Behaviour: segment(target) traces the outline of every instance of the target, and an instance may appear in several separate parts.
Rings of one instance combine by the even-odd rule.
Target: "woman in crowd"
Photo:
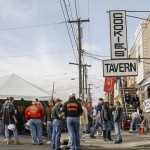
[[[112,118],[110,118],[109,103],[106,101],[105,100],[103,105],[102,112],[102,119],[103,131],[103,135],[104,141],[108,141],[106,140],[112,141],[111,136],[110,120]]]

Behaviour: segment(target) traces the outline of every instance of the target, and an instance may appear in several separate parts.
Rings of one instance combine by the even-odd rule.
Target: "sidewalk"
[[[129,150],[133,149],[140,150],[146,150],[144,149],[150,150],[150,142],[149,137],[150,139],[150,133],[149,133],[142,135],[138,133],[129,133],[126,131],[125,130],[122,134],[123,136],[123,142],[120,144],[114,144],[115,139],[115,136],[116,138],[114,131],[112,134],[112,138],[114,141],[106,141],[108,142],[103,141],[103,137],[99,136],[95,139],[91,139],[89,135],[86,135],[84,139],[81,140],[81,150],[107,150],[105,149],[114,150]],[[34,146],[31,144],[31,136],[29,135],[20,135],[20,140],[23,141],[23,145],[13,145],[15,144],[9,145],[5,145],[7,144],[3,142],[4,138],[4,137],[2,134],[0,137],[0,146],[2,150],[9,150],[7,149],[16,150],[42,150],[51,150],[51,146],[46,144],[47,138],[48,137],[43,137],[43,139],[44,145],[40,145]],[[62,133],[61,140],[66,139],[68,139],[68,134],[66,133]],[[64,145],[60,146],[65,149],[66,146]]]
[[[114,142],[116,137],[114,132],[112,133],[112,137],[113,141],[106,141],[106,143],[103,139],[103,137],[99,136],[95,138],[90,138],[90,136],[89,135],[85,135],[85,138],[81,140],[81,145],[83,148],[86,147],[91,147],[91,150],[92,150],[92,147],[100,147],[97,149],[125,149],[123,148],[128,149],[126,148],[132,149],[130,148],[135,149],[140,149],[147,147],[149,150],[150,148],[150,133],[149,133],[142,135],[138,133],[129,133],[128,131],[124,131],[123,133],[122,131],[123,142],[120,144],[114,144]],[[67,139],[67,134],[65,133],[62,134],[62,139]]]

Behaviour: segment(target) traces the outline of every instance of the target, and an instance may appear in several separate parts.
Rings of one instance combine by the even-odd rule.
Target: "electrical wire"
[[[125,16],[129,17],[142,20],[150,21],[149,19],[144,18],[135,16],[127,15]]]
[[[86,55],[86,57],[88,57],[93,58],[93,59],[102,61],[102,59],[94,57],[95,56],[90,56]]]
[[[4,28],[0,28],[0,30],[12,30],[21,29],[30,28],[41,27],[55,25],[63,24],[66,22],[60,22],[56,23],[52,23],[44,24],[34,25],[22,26],[16,27]]]
[[[80,5],[79,0],[77,0],[78,6],[78,13],[80,17]]]
[[[79,19],[78,14],[77,5],[76,0],[74,0],[75,6],[76,15],[77,19]]]
[[[56,74],[53,74],[41,76],[34,77],[32,78],[33,77],[29,78],[25,78],[28,79],[33,79],[47,77],[45,78],[50,77],[51,77],[55,76],[53,77],[58,76],[65,76],[66,78],[66,75],[78,73],[79,72],[71,72],[69,73]]]
[[[88,19],[90,15],[90,4],[89,0],[88,1]]]
[[[14,58],[22,57],[26,57],[37,56],[46,55],[60,53],[69,52],[70,51],[71,52],[73,50],[67,50],[65,51],[51,52],[44,53],[30,54],[18,56],[1,56],[0,59]]]
[[[149,19],[144,18],[135,16],[127,15],[125,16],[129,17],[142,20],[150,21]],[[144,30],[142,32],[143,34],[146,29],[147,29],[148,25],[146,23],[146,26]],[[146,43],[150,40],[150,38],[149,38],[144,42],[143,43],[143,44]]]
[[[103,56],[91,53],[84,51],[85,54],[92,55],[98,57],[111,57],[109,56]]]
[[[71,23],[70,24],[72,31],[74,40],[77,47],[78,47],[76,38],[74,29]],[[63,0],[65,6],[67,17],[68,15],[68,19],[70,22],[70,18],[69,14],[65,0]],[[71,10],[70,9],[70,11],[71,11]],[[72,13],[71,12],[71,14],[72,14]]]
[[[128,15],[125,16],[129,17],[142,20],[150,21],[150,19],[148,19],[140,17]],[[147,43],[150,39],[149,37],[145,42],[142,43]],[[146,26],[142,33],[147,29],[148,25],[146,25]]]
[[[69,9],[71,16],[72,21],[73,19],[73,15],[71,6],[70,1],[71,0],[68,0],[69,8]],[[73,23],[73,31],[75,34],[75,27]]]
[[[61,0],[60,1],[60,3],[63,15],[66,25],[69,37],[73,51],[75,57],[76,63],[77,61],[77,60],[74,48],[73,44],[70,33],[68,25],[66,21],[65,13],[63,7]]]

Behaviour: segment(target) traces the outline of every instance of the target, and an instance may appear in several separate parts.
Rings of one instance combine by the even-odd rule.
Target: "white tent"
[[[0,77],[0,99],[6,99],[8,97],[12,97],[10,96],[14,97],[15,100],[21,100],[23,98],[25,100],[32,100],[36,98],[38,98],[40,100],[45,101],[43,100],[47,100],[51,97],[50,96],[48,93],[34,85],[33,85],[30,83],[26,81],[18,76],[14,74],[10,74],[12,75],[8,75],[6,76]]]

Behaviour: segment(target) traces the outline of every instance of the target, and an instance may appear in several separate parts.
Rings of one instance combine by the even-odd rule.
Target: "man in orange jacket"
[[[44,117],[44,113],[43,108],[38,106],[37,103],[37,101],[35,100],[33,100],[32,105],[28,107],[25,111],[25,117],[28,121],[29,119],[30,124],[31,134],[33,144],[35,145],[37,144],[37,140],[38,138],[39,145],[43,145],[42,138],[42,121]]]

